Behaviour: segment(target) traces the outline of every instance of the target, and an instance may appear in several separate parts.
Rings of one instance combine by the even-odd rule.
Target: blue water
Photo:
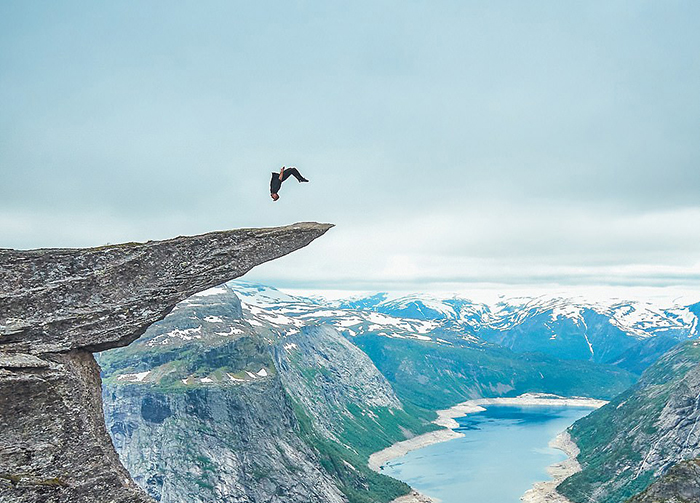
[[[403,481],[426,495],[438,498],[444,503],[520,503],[520,497],[536,482],[550,479],[545,468],[566,458],[563,452],[548,447],[548,442],[574,422],[589,413],[592,409],[567,407],[532,407],[488,406],[485,411],[456,419],[460,426],[457,430],[465,437],[433,445],[410,453],[387,464],[382,472]]]

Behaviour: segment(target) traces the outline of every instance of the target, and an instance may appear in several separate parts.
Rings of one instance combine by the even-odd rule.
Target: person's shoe
[[[309,182],[309,180],[305,178],[302,178],[300,181],[299,179],[300,183],[303,182]]]

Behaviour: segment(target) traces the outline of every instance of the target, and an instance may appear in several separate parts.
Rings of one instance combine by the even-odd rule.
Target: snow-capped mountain
[[[333,326],[346,337],[353,337],[369,332],[376,335],[399,338],[412,338],[439,343],[449,343],[438,337],[442,324],[439,320],[392,316],[372,309],[373,303],[337,301],[332,302],[316,299],[288,295],[273,288],[238,281],[234,281],[219,289],[230,288],[241,300],[246,320],[253,325],[260,327],[265,326],[283,330],[287,330],[314,324]],[[478,342],[478,339],[467,334],[460,334],[460,340]],[[364,308],[357,307],[362,305],[369,306]]]
[[[351,337],[368,332],[387,337],[411,337],[440,344],[493,342],[517,352],[540,352],[567,359],[577,359],[616,364],[639,373],[658,356],[681,340],[698,336],[698,309],[693,306],[661,306],[648,302],[618,300],[592,301],[579,297],[546,296],[502,298],[492,304],[479,303],[454,295],[443,296],[423,294],[396,296],[385,293],[335,300],[288,295],[273,288],[237,281],[229,283],[253,317],[262,316],[258,322],[292,326],[310,322],[333,325],[346,336]],[[265,308],[264,314],[256,312],[256,306]]]

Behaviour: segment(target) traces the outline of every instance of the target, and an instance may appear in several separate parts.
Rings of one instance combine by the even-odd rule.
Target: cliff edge
[[[88,249],[45,249],[24,251],[0,249],[0,432],[0,502],[152,502],[150,498],[138,488],[120,462],[104,426],[99,368],[91,353],[127,345],[144,333],[151,324],[164,318],[177,303],[194,294],[242,275],[255,266],[304,247],[331,228],[330,224],[301,223],[283,227],[262,229],[243,229],[143,243],[131,243]]]

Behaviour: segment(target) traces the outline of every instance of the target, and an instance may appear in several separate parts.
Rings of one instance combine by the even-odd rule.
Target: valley
[[[665,310],[642,304],[585,305],[566,299],[531,299],[493,307],[454,298],[443,299],[420,296],[392,299],[386,294],[344,300],[298,297],[265,286],[235,281],[188,298],[132,345],[100,354],[106,424],[121,459],[139,485],[158,501],[173,502],[222,500],[299,502],[308,501],[389,502],[410,492],[409,486],[367,467],[370,455],[394,444],[444,427],[433,423],[437,411],[476,398],[514,397],[529,392],[610,400],[634,384],[640,372],[662,354],[666,346],[697,337],[697,319],[691,308],[675,307]]]

